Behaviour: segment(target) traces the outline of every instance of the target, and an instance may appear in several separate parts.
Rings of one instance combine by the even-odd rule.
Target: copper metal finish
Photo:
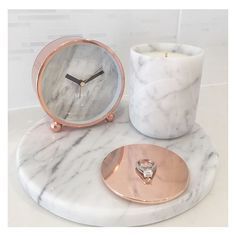
[[[114,113],[109,113],[106,118],[106,121],[111,122],[113,121],[115,117]]]
[[[111,152],[103,161],[101,168],[102,177],[106,186],[114,193],[121,197],[131,201],[146,204],[157,204],[169,201],[176,198],[184,192],[188,186],[189,176],[188,168],[184,160],[175,153],[167,149],[155,145],[145,144],[135,144],[121,147]],[[151,181],[147,184],[144,178],[137,173],[137,165],[138,161],[146,160],[155,164],[156,169]]]
[[[75,36],[67,37],[60,38],[50,43],[44,47],[38,55],[34,63],[32,73],[32,78],[33,86],[37,92],[38,98],[42,107],[47,114],[55,121],[60,124],[64,126],[76,127],[78,128],[89,127],[99,123],[105,120],[109,120],[107,118],[109,114],[114,113],[118,106],[122,97],[124,90],[125,81],[125,77],[123,67],[117,55],[109,47],[102,43],[94,40],[89,40],[85,39]],[[113,106],[107,114],[100,118],[94,121],[88,123],[82,124],[71,123],[54,116],[48,108],[43,98],[42,90],[42,86],[43,74],[45,70],[47,65],[50,61],[53,56],[60,50],[68,46],[74,44],[93,44],[103,48],[112,56],[118,67],[121,75],[121,87],[119,92],[119,96]]]
[[[57,132],[61,131],[62,127],[62,124],[60,124],[55,121],[51,123],[50,127],[52,131]]]

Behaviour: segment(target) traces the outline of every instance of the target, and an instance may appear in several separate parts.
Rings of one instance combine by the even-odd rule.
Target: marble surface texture
[[[69,129],[59,133],[53,133],[49,128],[49,122],[47,118],[43,119],[27,132],[19,145],[17,153],[17,168],[21,182],[26,192],[41,206],[55,214],[67,219],[84,224],[106,226],[126,226],[143,225],[161,221],[177,215],[191,208],[207,195],[213,185],[216,169],[218,162],[218,156],[211,144],[209,138],[200,126],[196,124],[193,128],[190,134],[177,139],[168,140],[158,140],[149,138],[142,135],[133,128],[129,121],[128,114],[127,103],[122,103],[117,112],[117,119],[112,123],[106,123],[90,128],[73,130]],[[102,182],[100,174],[100,165],[104,157],[111,151],[116,148],[125,144],[131,144],[134,143],[144,143],[157,144],[161,146],[166,147],[180,155],[186,161],[191,173],[190,178],[190,182],[188,190],[178,198],[165,204],[147,206],[129,202],[116,196],[108,190]]]
[[[55,116],[65,121],[69,121],[75,124],[81,124],[94,121],[102,117],[111,110],[118,98],[121,90],[120,72],[114,60],[106,50],[93,44],[79,44],[77,45],[69,46],[62,49],[54,55],[46,67],[43,73],[42,88],[43,100],[53,116]],[[80,80],[85,80],[103,69],[103,74],[90,81],[82,88],[77,84],[65,78],[67,73]]]
[[[138,45],[131,48],[130,68],[131,70],[129,84],[129,90],[130,104],[129,102],[130,119],[135,128],[145,135],[152,137],[165,139],[178,137],[183,135],[190,131],[195,122],[201,79],[203,58],[203,50],[196,47],[185,45],[180,45],[168,43],[158,43],[154,44],[148,44]],[[154,58],[144,53],[156,52],[167,52],[184,54],[187,57],[164,57]]]

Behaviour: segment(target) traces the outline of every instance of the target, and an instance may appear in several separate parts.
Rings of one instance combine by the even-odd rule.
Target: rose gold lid
[[[131,201],[146,204],[156,204],[169,201],[179,196],[187,189],[189,177],[188,167],[182,158],[175,153],[167,149],[155,145],[145,144],[135,144],[131,145],[123,146],[113,151],[107,155],[102,164],[101,169],[102,176],[105,184],[112,192],[121,197]]]

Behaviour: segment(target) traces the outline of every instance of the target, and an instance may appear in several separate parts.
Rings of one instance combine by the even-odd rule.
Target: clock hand
[[[85,83],[85,84],[99,76],[103,74],[105,72],[102,70],[93,75],[91,77],[84,81]]]
[[[65,78],[66,78],[78,84],[79,85],[81,85],[81,82],[83,82],[83,80],[80,80],[74,77],[69,74],[66,74]]]

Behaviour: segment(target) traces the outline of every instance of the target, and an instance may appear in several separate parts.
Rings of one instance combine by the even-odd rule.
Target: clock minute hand
[[[78,84],[78,85],[82,84],[80,83],[84,81],[82,80],[80,80],[74,77],[69,74],[66,74],[65,78],[66,78]]]
[[[103,74],[105,72],[102,70],[97,73],[91,76],[91,77],[84,81],[86,83],[88,83],[90,81]]]

